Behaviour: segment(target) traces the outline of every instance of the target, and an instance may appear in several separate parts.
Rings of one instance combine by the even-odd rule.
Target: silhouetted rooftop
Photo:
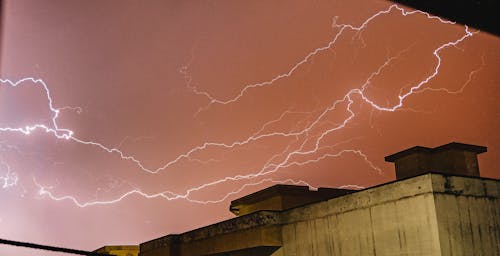
[[[487,147],[474,145],[455,142],[452,142],[438,147],[432,148],[417,146],[407,149],[385,157],[385,161],[389,162],[393,162],[398,159],[411,154],[420,153],[427,153],[429,154],[439,152],[445,150],[458,150],[472,152],[478,154],[482,153],[487,152]]]

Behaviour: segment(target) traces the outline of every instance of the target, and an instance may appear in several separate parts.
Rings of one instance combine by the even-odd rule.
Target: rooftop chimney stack
[[[430,148],[418,146],[411,148],[405,150],[385,157],[385,161],[395,163],[396,173],[396,179],[402,179],[417,176],[426,173],[431,172],[454,175],[458,175],[478,177],[480,176],[478,164],[477,155],[487,151],[486,147],[453,142],[434,148]]]

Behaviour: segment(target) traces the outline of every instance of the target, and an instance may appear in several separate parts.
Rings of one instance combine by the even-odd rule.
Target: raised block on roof
[[[438,147],[432,148],[417,146],[402,151],[385,157],[385,161],[395,163],[396,175],[397,179],[402,179],[417,176],[426,173],[431,172],[454,175],[458,175],[480,177],[478,164],[477,155],[487,151],[487,147],[453,142]]]
[[[232,201],[230,207],[230,211],[239,216],[263,210],[269,210],[280,211],[289,209],[307,204],[326,200],[353,192],[354,190],[330,188],[320,188],[317,190],[311,190],[306,186],[284,185],[279,184],[262,190]]]

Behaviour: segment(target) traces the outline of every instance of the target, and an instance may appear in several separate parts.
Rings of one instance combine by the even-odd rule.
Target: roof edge
[[[431,148],[419,146],[416,146],[396,153],[385,157],[384,160],[387,162],[394,162],[398,159],[412,154],[418,153],[427,154],[431,154],[442,151],[449,150],[459,150],[471,152],[478,154],[482,153],[487,152],[487,147],[475,145],[456,142],[450,142],[452,143],[445,144],[437,147]]]

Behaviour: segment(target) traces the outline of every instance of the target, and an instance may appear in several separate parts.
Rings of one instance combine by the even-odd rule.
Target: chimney
[[[486,147],[453,142],[438,147],[432,148],[417,146],[385,157],[385,161],[395,163],[396,175],[397,180],[417,176],[425,173],[432,172],[453,175],[459,175],[480,177],[478,164],[477,155],[487,151]]]

